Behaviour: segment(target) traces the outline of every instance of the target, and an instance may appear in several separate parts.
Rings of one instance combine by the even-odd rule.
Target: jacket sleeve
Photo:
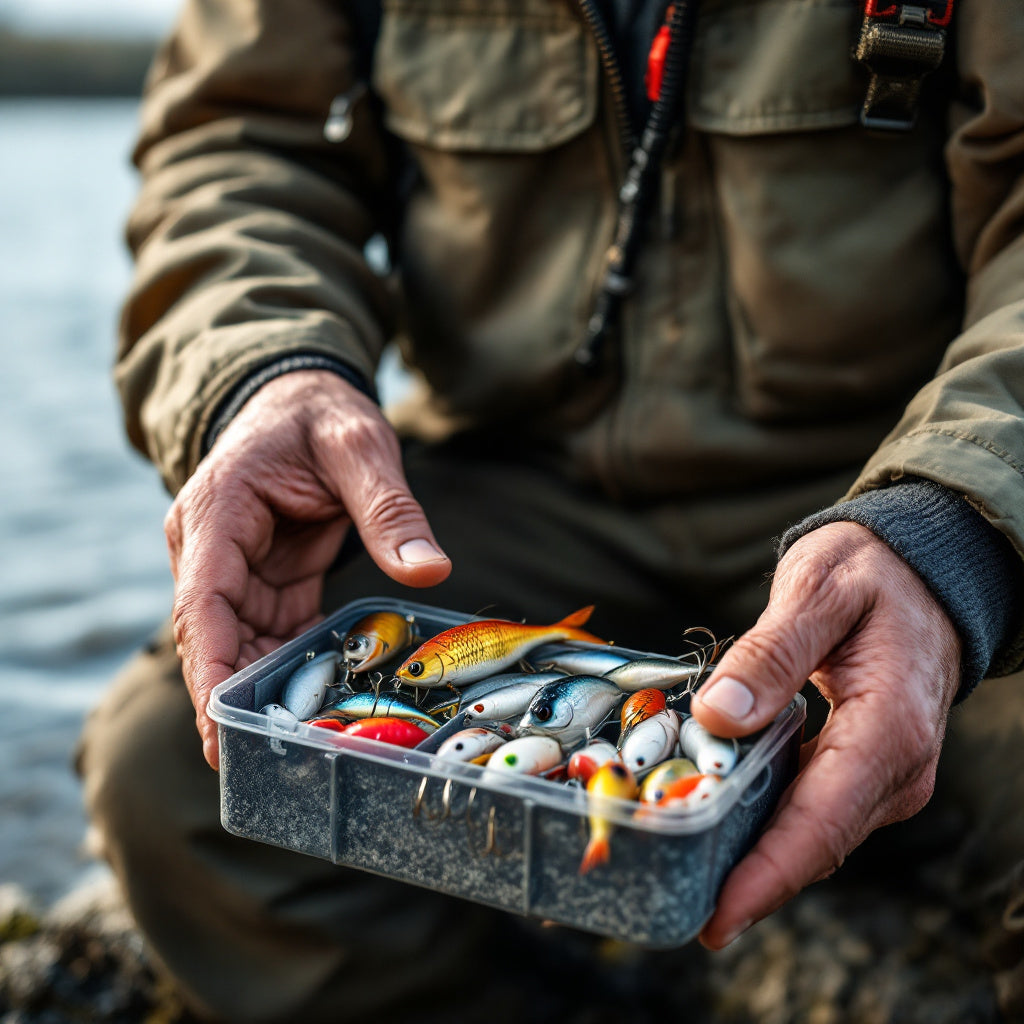
[[[136,260],[135,279],[122,315],[115,377],[131,442],[153,460],[173,494],[196,468],[211,420],[227,397],[262,368],[298,353],[327,357],[371,382],[382,345],[392,330],[391,297],[385,283],[365,262],[363,251],[390,203],[387,152],[369,101],[357,80],[361,58],[343,5],[325,0],[188,0],[174,31],[158,52],[145,89],[140,137],[133,157],[143,182],[128,223],[128,242]],[[352,110],[352,129],[344,143],[327,142],[323,129],[333,97],[348,93],[358,98]]]
[[[959,81],[946,157],[951,186],[952,231],[967,283],[963,332],[952,342],[934,378],[915,395],[900,421],[867,464],[847,498],[912,476],[932,480],[962,495],[1009,539],[1018,556],[1024,555],[1024,73],[1024,5],[996,0],[963,0],[952,32]],[[1024,623],[1018,613],[1010,638],[990,668],[995,675],[1014,670],[1024,657]]]

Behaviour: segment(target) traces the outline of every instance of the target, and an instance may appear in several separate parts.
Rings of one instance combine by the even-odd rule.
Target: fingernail
[[[727,934],[723,941],[722,948],[730,945],[741,935],[749,929],[754,922],[749,918]]]
[[[402,562],[409,565],[416,565],[446,559],[445,555],[426,539],[418,538],[404,543],[399,547],[397,553]]]
[[[722,676],[710,686],[700,691],[699,698],[704,705],[735,721],[739,721],[746,717],[754,706],[754,695],[747,686],[734,678]]]

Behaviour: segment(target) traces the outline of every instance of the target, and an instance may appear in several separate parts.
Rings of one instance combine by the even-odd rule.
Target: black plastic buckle
[[[914,125],[923,79],[940,66],[945,50],[945,27],[951,20],[954,0],[920,0],[912,4],[894,4],[883,10],[878,10],[878,0],[867,0],[859,42],[855,52],[856,59],[867,67],[871,75],[859,120],[865,128],[887,132],[909,132]]]

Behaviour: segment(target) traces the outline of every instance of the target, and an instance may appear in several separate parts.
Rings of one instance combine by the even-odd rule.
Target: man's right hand
[[[177,646],[196,712],[206,758],[215,769],[218,765],[217,728],[205,712],[211,691],[219,682],[310,626],[319,616],[324,574],[336,556],[349,525],[354,525],[371,557],[386,574],[402,584],[425,588],[446,579],[452,566],[435,541],[423,511],[410,492],[403,472],[398,440],[376,405],[342,378],[327,371],[300,371],[281,376],[264,385],[241,409],[175,499],[164,522],[175,585],[173,618]]]

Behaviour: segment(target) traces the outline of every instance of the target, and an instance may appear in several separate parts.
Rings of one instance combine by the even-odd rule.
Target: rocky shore
[[[720,954],[708,955],[694,945],[681,954],[659,954],[654,963],[661,980],[672,964],[672,985],[652,983],[651,964],[630,948],[610,942],[601,948],[602,974],[621,979],[620,999],[599,1009],[581,1005],[576,1013],[560,1011],[559,1024],[654,1024],[673,1019],[692,1024],[982,1024],[1021,1018],[998,1015],[994,987],[982,965],[983,942],[966,921],[940,902],[905,904],[890,892],[855,890],[826,882],[815,887]],[[87,884],[43,913],[15,885],[0,887],[0,1021],[4,1024],[65,1024],[102,1021],[117,1024],[193,1024],[172,987],[157,977],[111,879],[104,877]],[[467,1009],[466,1021],[501,1019],[477,1006]]]

